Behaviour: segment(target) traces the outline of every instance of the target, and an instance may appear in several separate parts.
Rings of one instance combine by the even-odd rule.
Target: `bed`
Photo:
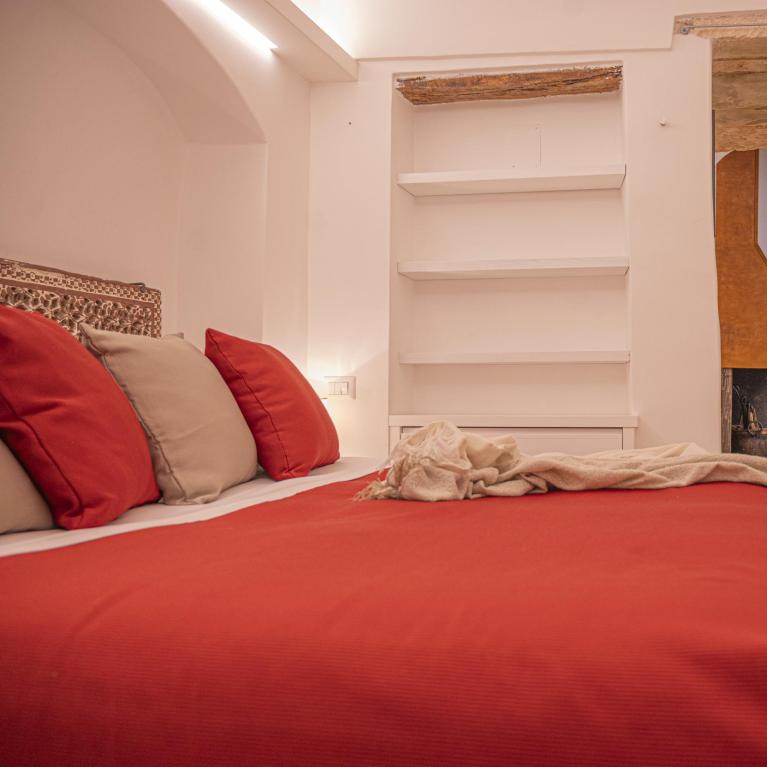
[[[72,767],[222,767],[226,765],[514,765],[520,767],[655,765],[767,765],[767,488],[716,483],[664,491],[600,491],[439,503],[352,500],[377,469],[376,461],[345,458],[304,478],[274,482],[263,476],[232,489],[211,504],[171,508],[156,504],[134,509],[103,528],[10,534],[0,538],[0,765]]]

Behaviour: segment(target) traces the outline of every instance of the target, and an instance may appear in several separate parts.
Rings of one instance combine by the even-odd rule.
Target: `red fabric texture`
[[[48,552],[0,559],[0,763],[20,767],[35,765],[120,767],[363,766],[516,767],[763,767],[767,762],[767,490],[757,486],[717,484],[663,491],[601,491],[433,504],[349,500],[368,479],[318,489],[204,522],[146,530]]]
[[[103,525],[133,506],[156,501],[159,495],[152,468],[148,445],[142,428],[127,398],[107,371],[71,334],[54,322],[34,313],[0,306],[0,432],[45,497],[58,524],[69,529]]]
[[[278,480],[306,476],[313,468],[333,463],[339,459],[338,436],[330,416],[312,387],[296,367],[284,354],[269,345],[248,341],[209,328],[206,333],[206,354],[226,381],[239,405],[256,441],[259,462],[272,479]]]

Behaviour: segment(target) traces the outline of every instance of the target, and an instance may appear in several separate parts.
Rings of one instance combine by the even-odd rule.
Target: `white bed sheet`
[[[334,464],[313,470],[309,476],[276,482],[263,475],[249,482],[230,488],[214,501],[206,504],[171,506],[158,503],[137,507],[128,511],[117,519],[105,526],[76,530],[59,529],[6,534],[0,537],[0,557],[53,549],[152,527],[191,523],[214,518],[251,506],[292,496],[301,492],[336,482],[353,480],[382,468],[384,462],[380,459],[346,457]]]

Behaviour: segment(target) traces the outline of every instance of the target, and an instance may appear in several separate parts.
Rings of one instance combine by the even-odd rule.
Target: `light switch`
[[[332,396],[348,396],[349,392],[349,381],[333,381],[329,383],[329,387],[328,394]]]
[[[352,399],[356,398],[356,376],[326,376],[325,379],[327,383],[327,397],[347,397]]]

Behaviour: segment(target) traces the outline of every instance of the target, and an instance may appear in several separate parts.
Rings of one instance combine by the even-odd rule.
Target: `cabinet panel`
[[[541,428],[481,428],[463,427],[462,431],[478,434],[489,439],[506,434],[511,434],[516,438],[521,450],[528,454],[538,454],[548,452],[559,452],[580,455],[607,450],[621,449],[623,445],[621,428],[573,428],[563,429]],[[415,431],[418,427],[402,427],[401,431],[402,437]]]

